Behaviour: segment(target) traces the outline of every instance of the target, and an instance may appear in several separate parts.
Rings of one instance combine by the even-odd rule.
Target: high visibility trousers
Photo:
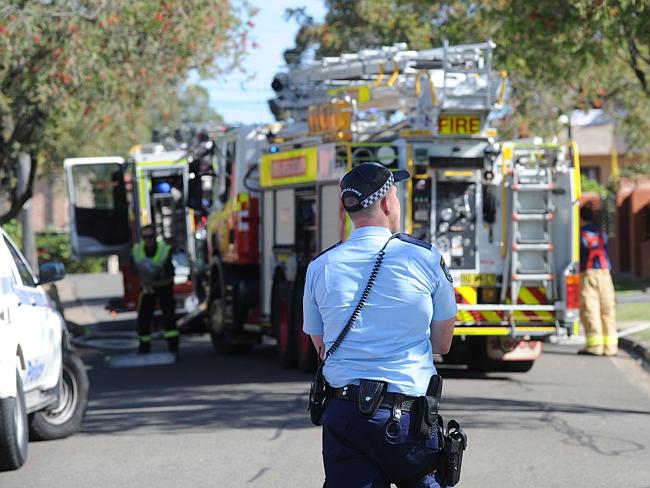
[[[145,353],[150,349],[151,333],[151,325],[156,304],[156,301],[160,303],[161,308],[163,315],[164,336],[171,352],[177,352],[179,343],[179,332],[176,326],[175,313],[175,303],[173,293],[173,284],[158,287],[153,289],[152,293],[141,293],[138,305],[138,333],[140,341],[140,350]]]
[[[614,287],[609,270],[597,269],[591,269],[581,273],[580,290],[580,316],[586,335],[586,350],[595,354],[615,355],[618,350],[618,339],[616,326],[615,309],[616,305]]]

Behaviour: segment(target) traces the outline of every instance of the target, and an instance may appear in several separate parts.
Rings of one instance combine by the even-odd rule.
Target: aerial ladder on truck
[[[433,243],[444,256],[453,277],[459,307],[452,350],[443,360],[483,370],[527,371],[541,352],[541,339],[572,331],[577,319],[577,208],[580,188],[577,147],[537,141],[500,142],[493,124],[503,108],[508,89],[507,75],[492,69],[493,43],[487,42],[415,51],[402,44],[326,58],[294,67],[276,75],[271,86],[277,94],[269,103],[271,111],[282,121],[258,148],[259,166],[254,160],[236,168],[249,190],[230,209],[255,207],[259,242],[256,262],[247,260],[245,269],[232,259],[225,264],[222,248],[212,248],[219,266],[218,303],[209,321],[213,335],[218,331],[221,346],[229,337],[254,341],[264,334],[276,337],[281,363],[311,369],[316,359],[308,337],[302,333],[301,297],[306,266],[314,256],[349,234],[352,224],[340,205],[338,183],[345,172],[363,161],[377,161],[392,169],[407,169],[413,176],[400,196],[406,232]],[[212,240],[237,239],[237,233],[223,225],[214,225]],[[246,147],[233,145],[231,152]]]

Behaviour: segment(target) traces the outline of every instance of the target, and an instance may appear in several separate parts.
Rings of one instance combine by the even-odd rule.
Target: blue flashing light
[[[167,182],[160,182],[155,184],[154,189],[155,193],[170,193],[171,191],[171,185]]]
[[[278,146],[274,145],[271,145],[269,148],[269,152],[272,153],[277,153],[279,150]]]

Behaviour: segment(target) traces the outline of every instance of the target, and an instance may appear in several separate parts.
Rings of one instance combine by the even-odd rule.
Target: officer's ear
[[[387,196],[384,196],[379,202],[381,210],[385,215],[389,215],[390,214],[390,210],[387,198]]]

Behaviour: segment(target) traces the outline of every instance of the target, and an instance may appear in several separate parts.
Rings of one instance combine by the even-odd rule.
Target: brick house
[[[618,191],[612,204],[613,221],[610,232],[609,252],[614,272],[621,273],[640,278],[650,278],[650,177],[620,178]],[[575,113],[572,117],[572,135],[579,149],[582,174],[604,185],[608,184],[612,171],[629,163],[638,160],[638,156],[630,157],[622,140],[615,135],[614,122],[600,110],[593,110],[586,113]],[[595,209],[601,210],[601,199],[599,194],[583,194],[582,204],[590,203]]]

